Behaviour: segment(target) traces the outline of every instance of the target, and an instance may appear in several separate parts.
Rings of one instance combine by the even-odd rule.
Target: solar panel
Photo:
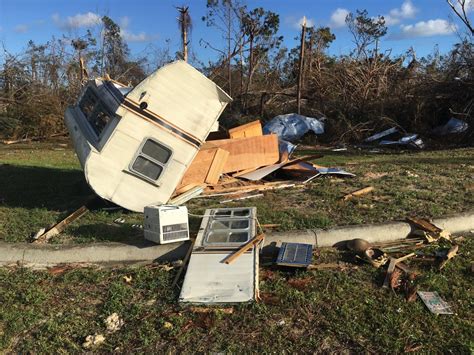
[[[293,243],[287,243],[283,242],[280,248],[276,263],[276,264],[285,266],[300,267],[307,267],[312,261],[312,250],[313,246],[311,244]]]

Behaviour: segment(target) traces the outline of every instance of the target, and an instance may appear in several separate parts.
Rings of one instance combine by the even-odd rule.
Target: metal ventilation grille
[[[312,244],[292,243],[282,243],[278,256],[276,263],[280,265],[292,266],[301,267],[307,267],[312,261]]]
[[[169,241],[178,239],[182,238],[186,238],[188,234],[187,226],[186,222],[181,224],[176,224],[163,226],[163,241]]]

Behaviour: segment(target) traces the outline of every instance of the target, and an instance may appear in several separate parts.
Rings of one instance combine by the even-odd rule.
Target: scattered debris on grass
[[[297,243],[291,243],[283,242],[280,248],[278,256],[275,263],[276,265],[294,267],[308,267],[312,263],[313,245],[309,244]]]
[[[454,134],[466,132],[470,125],[466,122],[462,120],[455,118],[450,118],[448,122],[444,125],[436,127],[433,129],[432,133],[436,135],[442,136],[450,134]]]
[[[100,345],[105,342],[105,337],[101,334],[96,334],[92,335],[88,335],[82,345],[83,348],[87,350],[90,350]]]
[[[427,291],[417,291],[418,296],[420,297],[423,302],[432,313],[437,314],[453,314],[451,307],[447,302],[442,299],[436,291],[431,292]]]
[[[106,326],[107,331],[111,333],[113,333],[121,329],[124,323],[124,322],[119,316],[117,313],[112,313],[111,315],[106,318],[104,322]]]
[[[369,193],[373,191],[374,189],[374,187],[373,186],[370,186],[357,190],[345,195],[343,198],[344,202],[345,201],[352,199],[352,198],[361,196]]]

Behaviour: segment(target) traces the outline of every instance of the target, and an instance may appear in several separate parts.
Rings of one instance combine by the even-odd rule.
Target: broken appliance
[[[146,206],[144,210],[144,238],[158,244],[165,244],[182,241],[189,240],[188,210],[186,206],[163,205],[159,206]]]
[[[101,197],[132,211],[143,212],[146,205],[159,205],[167,203],[210,131],[215,129],[218,118],[231,99],[223,90],[197,70],[183,61],[176,61],[157,70],[140,83],[134,88],[127,87],[115,81],[102,78],[89,81],[82,92],[76,105],[68,108],[65,113],[65,121],[87,181],[91,188]]]
[[[233,208],[211,209],[206,210],[193,248],[188,267],[179,298],[180,302],[202,304],[236,303],[255,300],[258,294],[258,259],[259,255],[257,247],[252,248],[238,257],[232,264],[223,263],[226,258],[255,236],[256,232],[256,207],[249,208]]]

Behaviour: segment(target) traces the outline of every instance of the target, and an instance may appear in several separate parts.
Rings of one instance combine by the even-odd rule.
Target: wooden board
[[[207,142],[203,145],[203,149],[217,147],[225,150],[230,153],[222,172],[227,173],[250,169],[277,163],[279,160],[278,137],[272,134],[273,135],[266,135],[253,137],[213,141]]]
[[[240,138],[259,136],[262,136],[263,134],[261,123],[259,120],[257,120],[234,128],[233,128],[229,130],[229,135],[231,139]]]
[[[230,153],[222,149],[214,147],[209,149],[201,149],[186,171],[177,190],[178,190],[187,185],[193,185],[206,183],[215,184],[217,183]]]
[[[223,149],[218,148],[215,154],[206,176],[205,182],[210,184],[214,184],[218,183],[221,174],[223,170],[229,156],[229,152]]]
[[[37,235],[33,241],[35,243],[42,243],[46,242],[53,237],[59,234],[66,229],[67,226],[73,222],[81,217],[89,211],[88,206],[84,205],[53,226],[43,234]]]

